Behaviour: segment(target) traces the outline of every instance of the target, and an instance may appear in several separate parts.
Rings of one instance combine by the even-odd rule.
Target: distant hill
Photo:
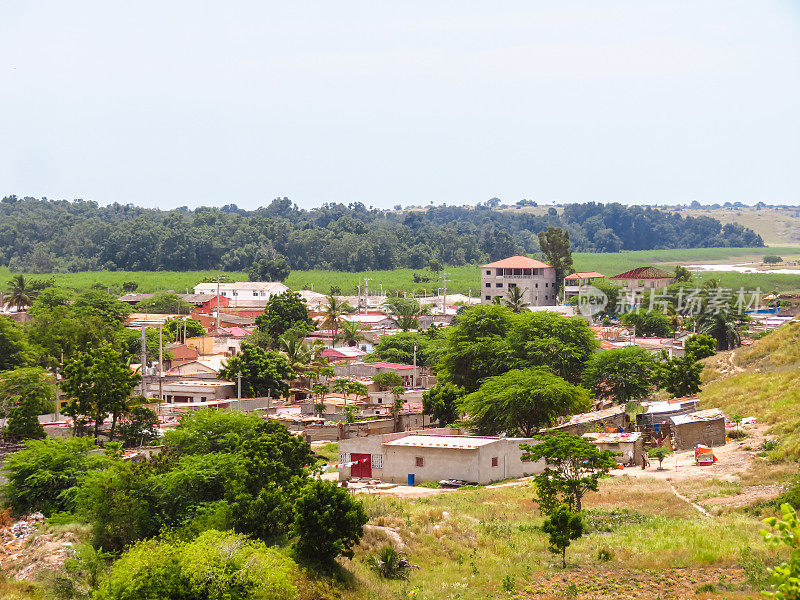
[[[780,438],[782,442],[773,455],[777,458],[800,459],[800,323],[789,323],[769,334],[749,347],[743,347],[732,352],[722,353],[704,360],[706,367],[703,373],[704,384],[700,397],[704,406],[721,408],[727,415],[755,416],[760,422],[770,425],[769,433]]]

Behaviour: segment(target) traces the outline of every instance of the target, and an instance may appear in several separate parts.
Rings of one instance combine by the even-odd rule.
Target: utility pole
[[[184,317],[183,330],[183,341],[184,345],[186,343],[187,329],[187,318],[189,317]]]
[[[365,307],[364,311],[365,315],[368,310],[368,281],[372,280],[372,278],[366,278],[365,276],[364,281],[364,285],[365,293],[364,291],[365,301]]]
[[[217,311],[216,318],[216,327],[219,331],[220,323],[220,308],[219,304],[220,286],[220,278],[218,274],[217,279],[217,290],[216,303]]]
[[[159,401],[163,401],[163,323],[159,328]]]
[[[241,385],[242,375],[240,370],[237,376],[237,400],[241,401],[242,397],[241,396]]]
[[[413,360],[412,383],[412,388],[417,388],[417,345],[415,341],[414,347]]]
[[[443,280],[443,291],[442,314],[446,316],[446,306],[447,286],[446,288],[447,281],[447,277],[448,273],[444,272],[442,276]]]
[[[359,282],[357,286],[358,290],[358,301],[357,303],[359,308],[360,308],[361,302],[361,288],[362,290],[361,283],[361,278],[359,278]]]
[[[142,324],[141,331],[141,395],[146,398],[146,381],[145,383],[146,375],[146,339],[145,332],[146,328],[145,324]]]

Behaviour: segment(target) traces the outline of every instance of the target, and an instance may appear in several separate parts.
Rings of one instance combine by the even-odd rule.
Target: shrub
[[[351,558],[353,554],[352,548],[358,543],[363,533],[363,526],[369,521],[362,504],[347,492],[332,482],[321,480],[314,480],[306,485],[301,491],[295,505],[294,533],[299,537],[295,545],[298,555],[308,561],[328,567],[339,554]]]
[[[597,560],[601,562],[607,562],[613,560],[614,556],[614,551],[610,548],[600,548],[597,553]]]
[[[510,575],[506,575],[503,579],[501,583],[501,589],[505,592],[510,594],[514,593],[515,589],[515,579]]]
[[[727,432],[727,437],[734,440],[743,439],[748,437],[749,435],[747,432],[741,429],[735,429]]]
[[[410,563],[403,552],[399,552],[391,545],[384,545],[377,554],[373,554],[368,557],[365,562],[369,568],[377,573],[381,577],[387,579],[407,579],[409,571],[417,566]]]
[[[296,576],[296,567],[291,560],[260,542],[249,540],[243,536],[211,530],[205,532],[190,542],[148,540],[135,545],[125,552],[115,564],[109,577],[95,593],[94,600],[138,600],[146,598],[179,598],[183,600],[228,599],[254,599],[286,600],[296,597],[297,593],[293,580]]]

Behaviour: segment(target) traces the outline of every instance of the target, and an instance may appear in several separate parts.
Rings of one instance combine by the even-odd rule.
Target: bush
[[[298,555],[307,561],[329,567],[337,556],[341,555],[352,558],[353,554],[352,548],[358,543],[363,533],[363,526],[367,523],[368,518],[360,501],[356,500],[345,490],[338,487],[335,483],[317,479],[307,484],[301,491],[295,505],[294,533],[299,537],[295,545]]]
[[[110,575],[95,593],[94,600],[130,600],[178,598],[185,600],[227,599],[232,600],[288,600],[297,596],[297,589],[293,582],[297,575],[296,565],[276,550],[242,536],[218,531],[206,531],[190,542],[148,540],[135,545],[125,552],[115,564]]]
[[[89,438],[75,438],[60,440],[46,438],[42,440],[33,440],[25,443],[25,449],[12,454],[6,461],[5,471],[8,482],[3,488],[3,497],[19,514],[38,510],[48,516],[54,512],[72,511],[75,493],[88,472],[99,469],[107,465],[109,459],[101,455],[90,455],[89,451],[95,447]]]
[[[727,431],[727,437],[734,440],[743,439],[749,437],[749,434],[745,431],[741,429],[735,429]]]
[[[392,545],[384,545],[377,554],[373,554],[368,557],[365,562],[369,568],[377,573],[381,577],[387,579],[407,579],[410,570],[417,567],[409,562],[403,552],[399,552]]]
[[[137,406],[132,408],[129,412],[127,421],[120,423],[119,430],[125,446],[130,447],[142,445],[150,445],[158,436],[158,418],[155,412],[150,409],[143,406]]]

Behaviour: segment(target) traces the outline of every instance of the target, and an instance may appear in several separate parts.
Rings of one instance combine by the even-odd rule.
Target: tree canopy
[[[286,357],[281,353],[274,351],[268,351],[246,344],[242,344],[241,352],[225,361],[218,374],[218,378],[236,382],[241,372],[242,394],[247,397],[266,396],[270,393],[276,396],[284,396],[288,394],[288,383],[295,375]]]
[[[291,329],[301,327],[307,331],[314,331],[314,323],[309,315],[306,302],[298,293],[288,291],[280,294],[272,295],[267,302],[264,313],[256,317],[256,324],[259,330],[267,334],[276,341]]]
[[[623,348],[607,350],[596,353],[587,362],[583,375],[583,382],[597,398],[609,399],[618,404],[647,396],[653,387],[652,379],[656,366],[656,361],[646,349],[637,347],[627,347]]]

